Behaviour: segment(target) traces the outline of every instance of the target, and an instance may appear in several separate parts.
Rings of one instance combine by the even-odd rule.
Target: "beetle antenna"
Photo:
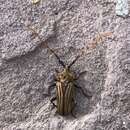
[[[61,64],[64,68],[65,66],[64,62],[60,59],[60,57],[54,52],[53,48],[52,50],[46,42],[45,45],[49,50],[50,52],[54,54],[57,59],[60,65]],[[44,42],[37,32],[33,29],[29,27],[27,28],[32,31],[33,31],[36,36],[38,37],[41,42]]]
[[[70,68],[80,57],[80,55],[79,55],[69,64],[68,68]]]
[[[60,65],[61,64],[64,68],[65,66],[64,62],[60,59],[60,57],[53,51],[55,50],[53,50],[47,45],[49,50],[54,54],[57,59]]]

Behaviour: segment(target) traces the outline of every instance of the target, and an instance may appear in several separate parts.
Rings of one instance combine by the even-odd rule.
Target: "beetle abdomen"
[[[73,102],[72,102],[74,95],[74,89],[73,82],[66,83],[62,82],[64,83],[57,82],[56,85],[56,90],[57,104],[57,112],[61,115],[66,115],[70,113],[73,107]]]

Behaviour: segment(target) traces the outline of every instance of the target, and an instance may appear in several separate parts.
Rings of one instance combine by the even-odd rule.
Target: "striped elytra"
[[[57,112],[61,115],[67,115],[71,113],[73,109],[74,105],[74,98],[75,90],[74,81],[76,78],[76,76],[72,72],[68,66],[65,66],[61,72],[57,73],[56,78],[56,94],[57,108]]]

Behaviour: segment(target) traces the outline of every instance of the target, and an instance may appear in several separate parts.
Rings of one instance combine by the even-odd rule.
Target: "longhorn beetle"
[[[72,65],[76,63],[76,62],[80,57],[82,55],[78,55],[69,65],[66,65],[54,51],[49,47],[47,43],[45,43],[45,45],[49,50],[49,51],[53,53],[57,59],[59,63],[63,68],[62,70],[56,70],[56,73],[54,77],[54,81],[53,84],[48,87],[48,93],[50,96],[50,88],[52,87],[56,87],[56,93],[55,97],[53,97],[50,101],[53,105],[53,106],[57,108],[57,113],[58,113],[63,116],[68,115],[71,113],[74,117],[73,111],[75,104],[75,88],[79,88],[83,94],[85,96],[89,98],[91,97],[91,94],[86,94],[83,89],[79,86],[77,85],[75,81],[78,80],[79,77],[83,72],[80,73],[79,76],[76,76],[74,72],[71,69]],[[30,29],[37,35],[41,42],[43,42],[41,38],[35,30],[31,28],[28,29]],[[57,103],[57,104],[54,103],[55,99]],[[96,42],[93,44],[97,44]]]

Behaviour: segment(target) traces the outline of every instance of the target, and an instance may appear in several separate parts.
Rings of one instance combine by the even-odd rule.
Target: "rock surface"
[[[104,1],[96,0],[98,1],[76,0],[42,0],[35,4],[31,1],[23,1],[19,0],[15,1],[1,0],[0,3],[0,130],[129,130],[130,128],[130,35],[130,17],[122,18],[115,15],[115,1]],[[98,32],[112,32],[112,37],[103,40],[102,44],[98,44],[96,48],[91,50],[91,53],[85,53],[76,63],[72,68],[77,73],[84,71],[87,72],[79,78],[78,82],[85,92],[91,91],[92,98],[88,99],[81,93],[77,89],[76,94],[76,100],[77,104],[75,107],[74,112],[77,118],[70,116],[63,117],[55,113],[56,109],[52,109],[48,96],[46,96],[47,90],[56,68],[61,68],[58,63],[54,55],[49,52],[45,46],[46,42],[51,48],[53,48],[63,61],[69,63],[80,53],[80,49],[87,46],[89,42],[93,39]],[[33,28],[37,31],[43,42],[32,32],[29,28]]]

